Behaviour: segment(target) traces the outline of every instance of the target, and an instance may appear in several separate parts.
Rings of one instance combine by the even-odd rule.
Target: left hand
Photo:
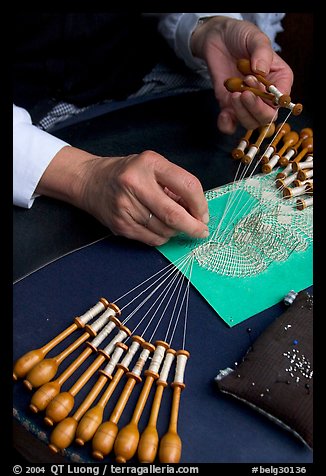
[[[272,104],[268,104],[249,91],[229,93],[224,85],[224,81],[231,77],[242,77],[236,66],[238,59],[245,58],[250,60],[251,70],[264,76],[284,94],[290,94],[293,81],[293,72],[284,60],[274,52],[269,39],[261,30],[252,23],[244,20],[238,20],[222,16],[215,16],[198,25],[191,38],[191,48],[194,56],[204,59],[207,64],[212,81],[216,97],[219,102],[221,111],[218,117],[217,126],[223,133],[234,134],[238,121],[247,129],[254,129],[271,121],[275,113],[275,108]],[[252,82],[251,86],[258,86]]]

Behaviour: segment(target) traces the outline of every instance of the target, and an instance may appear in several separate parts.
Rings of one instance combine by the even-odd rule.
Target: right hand
[[[72,147],[66,146],[56,155],[45,172],[36,192],[66,201],[90,213],[115,234],[138,240],[153,246],[161,245],[179,232],[183,232],[194,238],[204,238],[208,236],[208,208],[201,184],[197,178],[182,168],[172,163],[156,152],[147,151],[122,157],[99,157]]]

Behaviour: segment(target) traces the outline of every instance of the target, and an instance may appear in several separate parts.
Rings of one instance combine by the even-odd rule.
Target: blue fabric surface
[[[178,426],[178,431],[183,443],[181,463],[311,463],[314,455],[293,435],[250,408],[218,392],[214,379],[219,370],[232,366],[241,359],[250,345],[274,319],[284,312],[285,306],[281,303],[232,328],[225,324],[195,289],[191,288],[190,296],[186,348],[190,353],[185,375],[186,389],[182,392]],[[83,313],[97,302],[101,296],[113,301],[145,279],[166,266],[168,262],[157,250],[136,242],[110,237],[69,254],[38,270],[14,284],[13,295],[14,322],[13,326],[14,360],[28,351],[42,346],[69,325],[75,316]],[[47,443],[51,430],[43,423],[43,413],[33,415],[28,408],[32,394],[23,387],[22,381],[17,381],[13,388],[13,402],[15,415],[22,424]],[[172,392],[169,387],[165,390],[158,421],[159,436],[163,435],[167,430]],[[84,462],[96,462],[91,456],[91,446],[88,442],[82,449],[73,443],[65,452],[68,461],[78,459]],[[142,385],[137,385],[119,423],[119,429],[129,421]],[[109,417],[119,393],[125,382],[123,378],[106,409],[105,418]],[[89,391],[91,384],[98,380],[96,375],[76,397],[75,409]],[[75,333],[49,353],[47,357],[54,356],[77,337]],[[75,375],[64,384],[62,390],[68,389],[91,361],[87,360]],[[150,409],[147,403],[139,425],[140,431],[146,426]],[[80,353],[76,350],[59,368],[57,376]],[[105,460],[112,463],[115,457],[111,454]],[[149,398],[153,397],[154,387]]]

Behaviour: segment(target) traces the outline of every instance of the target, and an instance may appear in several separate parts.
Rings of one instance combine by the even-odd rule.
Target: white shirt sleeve
[[[281,49],[275,41],[277,33],[283,31],[281,21],[284,17],[286,13],[169,13],[167,14],[161,14],[158,29],[159,31],[173,49],[178,57],[184,60],[185,64],[190,68],[202,74],[206,75],[207,69],[206,63],[202,60],[193,56],[190,47],[190,42],[191,36],[198,23],[201,18],[205,18],[213,16],[225,16],[236,19],[250,21],[260,28],[270,39],[274,50],[277,51]]]
[[[243,18],[248,21],[250,21],[260,28],[271,40],[272,46],[275,51],[280,51],[281,47],[277,44],[275,40],[277,33],[284,31],[283,26],[282,28],[281,20],[285,17],[286,13],[242,13]]]
[[[171,13],[162,15],[158,26],[159,31],[173,49],[178,57],[184,60],[184,61],[188,67],[200,73],[204,73],[207,69],[206,63],[202,60],[193,56],[190,47],[190,42],[191,36],[200,19],[219,15],[226,16],[240,20],[244,19],[240,13]]]
[[[28,112],[23,108],[13,105],[13,203],[18,206],[26,208],[31,207],[37,195],[33,194],[42,175],[52,159],[61,148],[69,144],[34,126]]]

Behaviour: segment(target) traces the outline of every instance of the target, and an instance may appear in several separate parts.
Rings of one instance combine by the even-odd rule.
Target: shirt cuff
[[[177,55],[183,59],[188,67],[202,74],[205,74],[207,70],[207,66],[204,60],[194,57],[191,51],[190,44],[191,36],[200,19],[215,16],[224,16],[240,20],[244,19],[240,13],[182,13],[179,18],[176,26],[175,39],[175,51]]]
[[[13,203],[19,207],[29,208],[33,205],[34,199],[39,195],[35,195],[35,189],[45,170],[55,155],[65,146],[70,145],[65,142],[38,128],[32,124],[29,114],[24,109],[16,107],[14,111],[13,144]]]

